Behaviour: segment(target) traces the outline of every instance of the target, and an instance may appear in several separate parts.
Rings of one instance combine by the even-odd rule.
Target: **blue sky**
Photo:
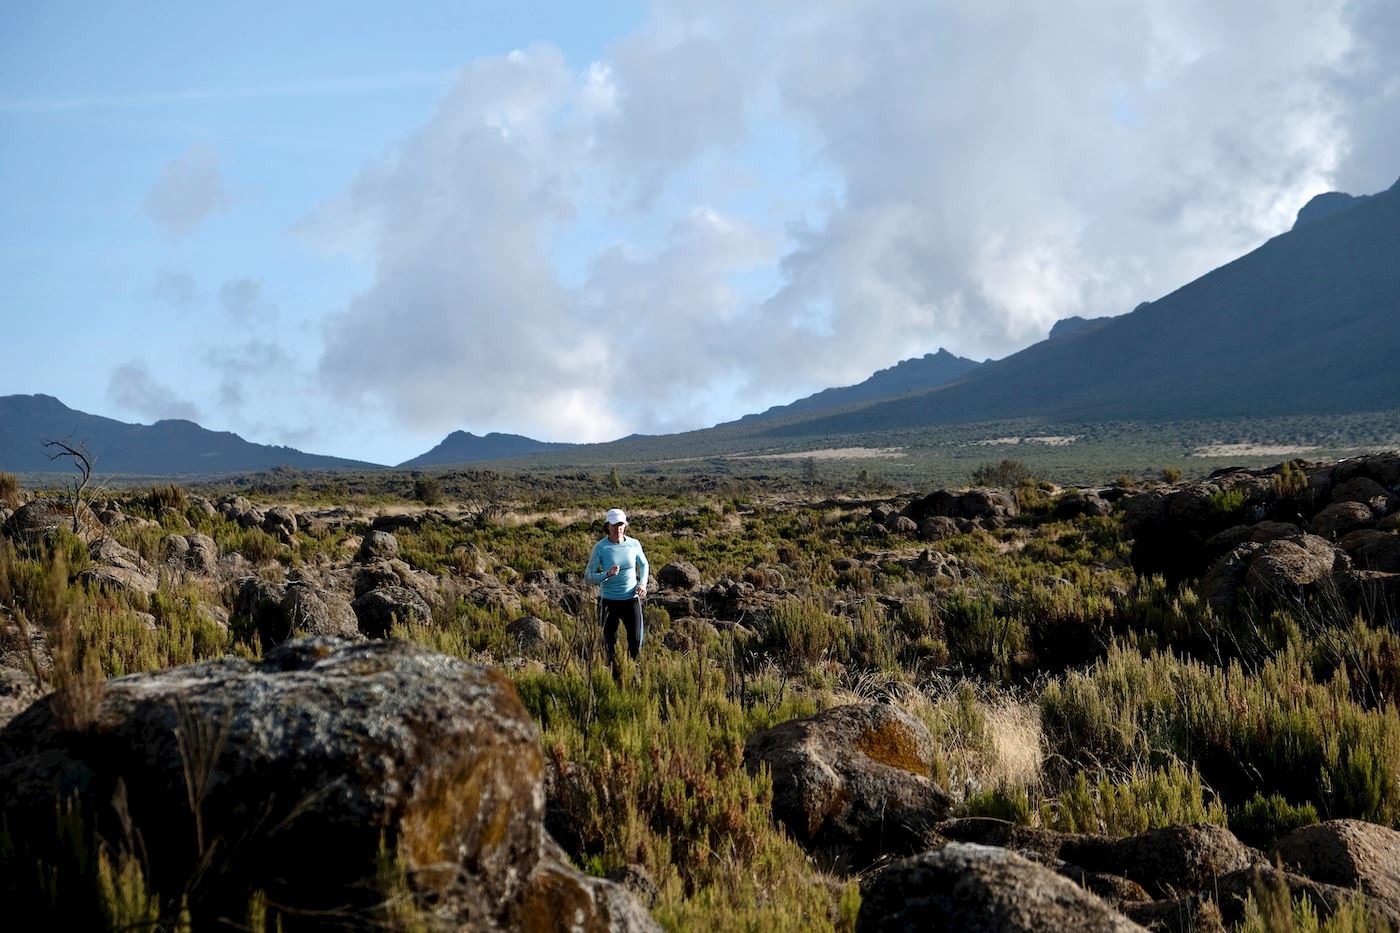
[[[1071,2],[1055,5],[964,0],[807,3],[43,3],[18,0],[0,6],[0,312],[9,338],[0,394],[47,392],[75,408],[132,422],[180,416],[257,441],[391,464],[419,454],[456,428],[578,441],[697,428],[781,403],[942,347],[976,359],[1002,356],[1041,338],[1059,317],[1124,313],[1284,231],[1307,198],[1326,189],[1370,193],[1400,176],[1400,15],[1386,2]]]

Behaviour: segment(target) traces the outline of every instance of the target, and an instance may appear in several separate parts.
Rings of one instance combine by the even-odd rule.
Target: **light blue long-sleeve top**
[[[605,537],[595,544],[585,570],[585,578],[588,582],[601,585],[600,594],[603,598],[613,600],[625,600],[635,597],[639,582],[644,583],[648,579],[649,565],[639,540],[623,534],[621,542],[615,544]],[[606,573],[614,564],[620,568],[618,573],[609,578]]]

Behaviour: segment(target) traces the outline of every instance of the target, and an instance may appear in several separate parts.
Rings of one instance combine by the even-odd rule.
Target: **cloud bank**
[[[980,1],[873,0],[862,4],[669,3],[658,6],[642,29],[616,43],[604,60],[575,68],[547,43],[462,67],[432,117],[301,225],[319,243],[352,246],[376,268],[374,284],[325,323],[319,377],[323,390],[419,431],[503,430],[574,442],[704,426],[839,384],[940,347],[974,358],[1004,355],[1043,337],[1057,318],[1121,313],[1161,295],[1285,230],[1308,197],[1329,189],[1376,191],[1400,172],[1400,8],[1380,1],[1295,4],[1072,0],[1052,6]]]

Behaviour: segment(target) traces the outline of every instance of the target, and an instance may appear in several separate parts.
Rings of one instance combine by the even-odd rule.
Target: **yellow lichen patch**
[[[857,749],[876,762],[926,777],[930,776],[929,764],[920,753],[916,740],[898,722],[888,722],[860,735],[856,743]]]
[[[515,928],[523,933],[543,933],[558,930],[608,929],[610,925],[605,911],[600,915],[599,906],[586,886],[583,878],[562,866],[541,864],[535,871],[529,880],[514,918]]]
[[[450,882],[458,866],[501,862],[512,826],[529,818],[521,811],[520,801],[529,799],[530,787],[541,766],[539,752],[527,748],[510,755],[503,749],[465,761],[455,768],[436,772],[419,786],[400,824],[399,853],[414,872],[418,887],[433,887]]]

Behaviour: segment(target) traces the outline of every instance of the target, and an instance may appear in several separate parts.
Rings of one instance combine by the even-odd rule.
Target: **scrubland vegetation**
[[[1055,519],[1056,490],[1019,465],[983,464],[980,480],[1013,484],[1021,515],[1001,528],[973,530],[932,543],[872,529],[870,505],[902,498],[884,481],[848,479],[825,489],[729,478],[628,476],[612,492],[607,476],[443,473],[360,490],[265,478],[238,490],[250,498],[350,507],[349,522],[299,530],[289,544],[196,507],[193,497],[211,492],[165,485],[115,496],[124,514],[149,520],[110,528],[117,540],[157,565],[164,535],[202,533],[270,579],[346,558],[379,511],[436,507],[419,526],[396,531],[403,561],[440,579],[444,602],[429,625],[397,626],[392,634],[471,661],[504,666],[541,731],[552,780],[549,827],[577,864],[594,875],[641,865],[656,886],[653,914],[668,929],[852,930],[860,899],[858,881],[839,860],[815,861],[771,819],[772,776],[744,769],[743,741],[759,729],[856,699],[886,699],[923,720],[940,744],[936,776],[957,802],[955,811],[1066,831],[1125,835],[1176,823],[1217,822],[1258,847],[1309,821],[1348,816],[1400,828],[1400,633],[1394,619],[1356,616],[1326,592],[1302,603],[1213,609],[1192,588],[1134,574],[1117,515]],[[226,582],[167,570],[154,596],[87,588],[77,579],[90,559],[84,543],[62,530],[46,545],[0,540],[0,617],[9,631],[10,666],[36,670],[48,687],[63,690],[76,729],[108,678],[234,653],[254,657],[264,650],[252,619],[222,616],[234,603]],[[476,567],[512,586],[534,572],[578,573],[599,530],[597,517],[606,504],[625,504],[655,571],[676,560],[694,564],[705,592],[737,589],[747,609],[723,620],[672,616],[661,598],[648,604],[642,661],[617,683],[605,667],[592,606],[525,596],[519,612],[470,600],[461,580]],[[98,897],[115,925],[149,914],[139,881],[93,862],[94,892],[50,891],[51,898]],[[1316,929],[1317,919],[1274,892],[1257,903],[1246,929]],[[506,626],[525,613],[558,626],[560,641],[525,657]],[[1364,914],[1344,911],[1328,924],[1364,928]],[[17,484],[0,482],[0,501],[21,497]],[[411,929],[414,915],[400,911],[392,923]]]

